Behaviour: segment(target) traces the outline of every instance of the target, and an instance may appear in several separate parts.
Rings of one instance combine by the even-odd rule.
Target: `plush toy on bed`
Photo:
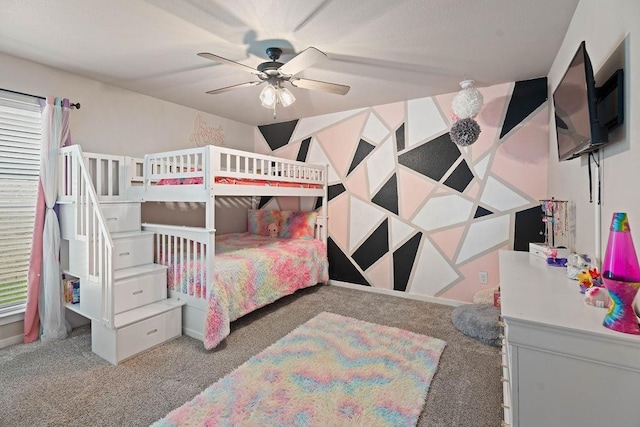
[[[279,228],[277,224],[275,223],[270,223],[268,226],[268,230],[269,236],[273,238],[277,238],[279,233]]]

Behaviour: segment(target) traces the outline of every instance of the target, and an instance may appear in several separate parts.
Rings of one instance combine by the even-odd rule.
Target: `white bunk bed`
[[[141,162],[132,159],[130,168],[135,172],[129,177],[126,190],[127,198],[145,201],[186,202],[201,202],[205,204],[205,224],[203,228],[142,223],[142,230],[154,233],[155,263],[169,266],[169,298],[184,302],[182,327],[185,334],[204,341],[206,348],[212,348],[229,333],[229,323],[239,317],[298,289],[328,281],[328,264],[326,252],[327,234],[327,168],[270,156],[213,146],[145,155],[140,174]],[[289,242],[279,238],[275,242],[246,234],[216,236],[215,224],[216,196],[251,196],[255,203],[255,196],[287,196],[318,197],[323,200],[315,220],[313,238],[308,241]],[[275,279],[264,285],[269,291],[259,290],[261,297],[250,302],[233,297],[233,274],[227,270],[239,267],[236,260],[226,260],[224,255],[219,256],[219,263],[226,262],[216,267],[216,239],[223,239],[225,252],[235,245],[235,238],[249,239],[247,245],[282,250],[295,243],[305,247],[295,246],[295,251],[306,251],[305,260],[314,259],[313,265],[295,267],[307,273],[306,281],[288,278],[297,283],[274,283]],[[267,259],[259,259],[261,269],[272,268]],[[256,257],[255,253],[246,252],[248,257]],[[286,255],[280,255],[280,260],[285,259]],[[221,277],[223,269],[226,279]],[[244,294],[247,290],[237,289]]]
[[[211,349],[229,333],[229,322],[298,289],[328,281],[327,240],[327,168],[269,156],[212,146],[145,155],[144,159],[100,154],[84,153],[78,145],[61,148],[59,194],[61,233],[61,263],[64,275],[80,279],[80,300],[78,304],[68,303],[67,308],[92,320],[92,351],[114,364],[184,333],[201,340]],[[286,246],[298,239],[271,239],[257,235],[216,236],[215,223],[216,198],[223,196],[264,196],[320,197],[322,202],[319,212],[314,212],[309,239],[298,241],[308,245],[292,259],[305,261],[315,260],[318,264],[303,282],[292,277],[285,283],[276,282],[265,285],[266,294],[249,301],[235,298],[233,269],[221,261],[225,256],[216,257],[216,239],[224,240],[223,252],[234,248],[240,236],[252,246],[270,245],[264,252],[273,251],[273,245]],[[206,217],[204,227],[189,227],[178,225],[141,224],[141,202],[200,202],[205,205]],[[226,271],[227,286],[223,289],[216,285],[217,271]],[[177,284],[176,278],[190,278],[193,282]],[[220,306],[224,292],[228,307]],[[200,267],[193,272],[187,269],[189,265]],[[305,266],[294,265],[291,272]]]

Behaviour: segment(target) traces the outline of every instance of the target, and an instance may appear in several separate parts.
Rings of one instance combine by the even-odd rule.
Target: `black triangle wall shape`
[[[401,151],[405,149],[405,125],[404,123],[395,131],[396,141],[397,151]]]
[[[547,77],[529,80],[516,82],[514,88],[502,128],[500,138],[507,134],[541,105],[547,100]]]
[[[388,219],[385,219],[379,226],[352,255],[353,260],[358,264],[363,271],[365,271],[379,259],[387,253],[389,249],[388,236]]]
[[[463,193],[467,187],[474,177],[465,160],[463,160],[449,176],[444,182],[444,186],[445,185],[459,192]]]
[[[399,211],[398,207],[397,178],[396,173],[389,178],[389,179],[378,192],[374,196],[371,200],[372,202],[397,215]]]
[[[371,144],[361,139],[360,140],[358,146],[354,155],[350,166],[347,173],[347,176],[358,166],[375,147]]]
[[[260,209],[264,207],[273,197],[271,196],[261,196],[260,199],[258,206],[258,209]]]
[[[329,236],[327,246],[329,265],[329,275],[330,279],[351,283],[371,286],[368,282],[352,263],[350,260],[341,250]]]
[[[474,218],[478,218],[489,215],[493,214],[493,212],[486,209],[480,206],[478,206],[474,215]]]
[[[438,182],[460,156],[460,151],[455,143],[452,142],[448,132],[436,138],[398,156],[399,163]]]
[[[337,184],[333,185],[330,185],[328,189],[328,199],[329,201],[346,191],[346,190],[343,184]]]
[[[422,235],[422,232],[418,232],[417,234],[395,251],[393,255],[394,275],[394,290],[402,291],[406,291],[408,283]]]
[[[292,121],[259,126],[258,127],[259,129],[272,151],[282,147],[288,144],[298,120],[294,120]]]
[[[310,144],[311,139],[310,137],[302,141],[296,159],[297,161],[306,162],[306,160]]]

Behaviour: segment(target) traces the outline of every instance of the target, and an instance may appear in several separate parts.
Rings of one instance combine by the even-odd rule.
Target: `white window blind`
[[[37,196],[40,162],[41,132],[41,110],[37,98],[9,93],[0,90],[0,313],[24,304],[26,300],[27,279]]]

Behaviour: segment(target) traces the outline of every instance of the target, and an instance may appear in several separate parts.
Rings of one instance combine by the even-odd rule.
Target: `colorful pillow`
[[[283,211],[262,209],[258,210],[248,210],[248,232],[265,236],[269,236],[268,225],[274,223],[278,225],[279,231],[278,237],[293,239],[310,239],[314,238],[314,233],[317,216],[317,212],[313,211],[308,212],[296,211]]]
[[[282,233],[283,229],[282,224],[286,222],[286,217],[287,211],[261,209],[259,210],[248,210],[248,232],[252,234],[256,234],[265,236],[269,236],[268,225],[274,223],[278,225],[280,232],[278,237],[283,237]]]
[[[317,216],[317,212],[313,211],[307,212],[298,211],[300,212],[289,212],[285,219],[281,225],[280,236],[284,238],[297,239],[310,239],[314,238],[314,232]]]

